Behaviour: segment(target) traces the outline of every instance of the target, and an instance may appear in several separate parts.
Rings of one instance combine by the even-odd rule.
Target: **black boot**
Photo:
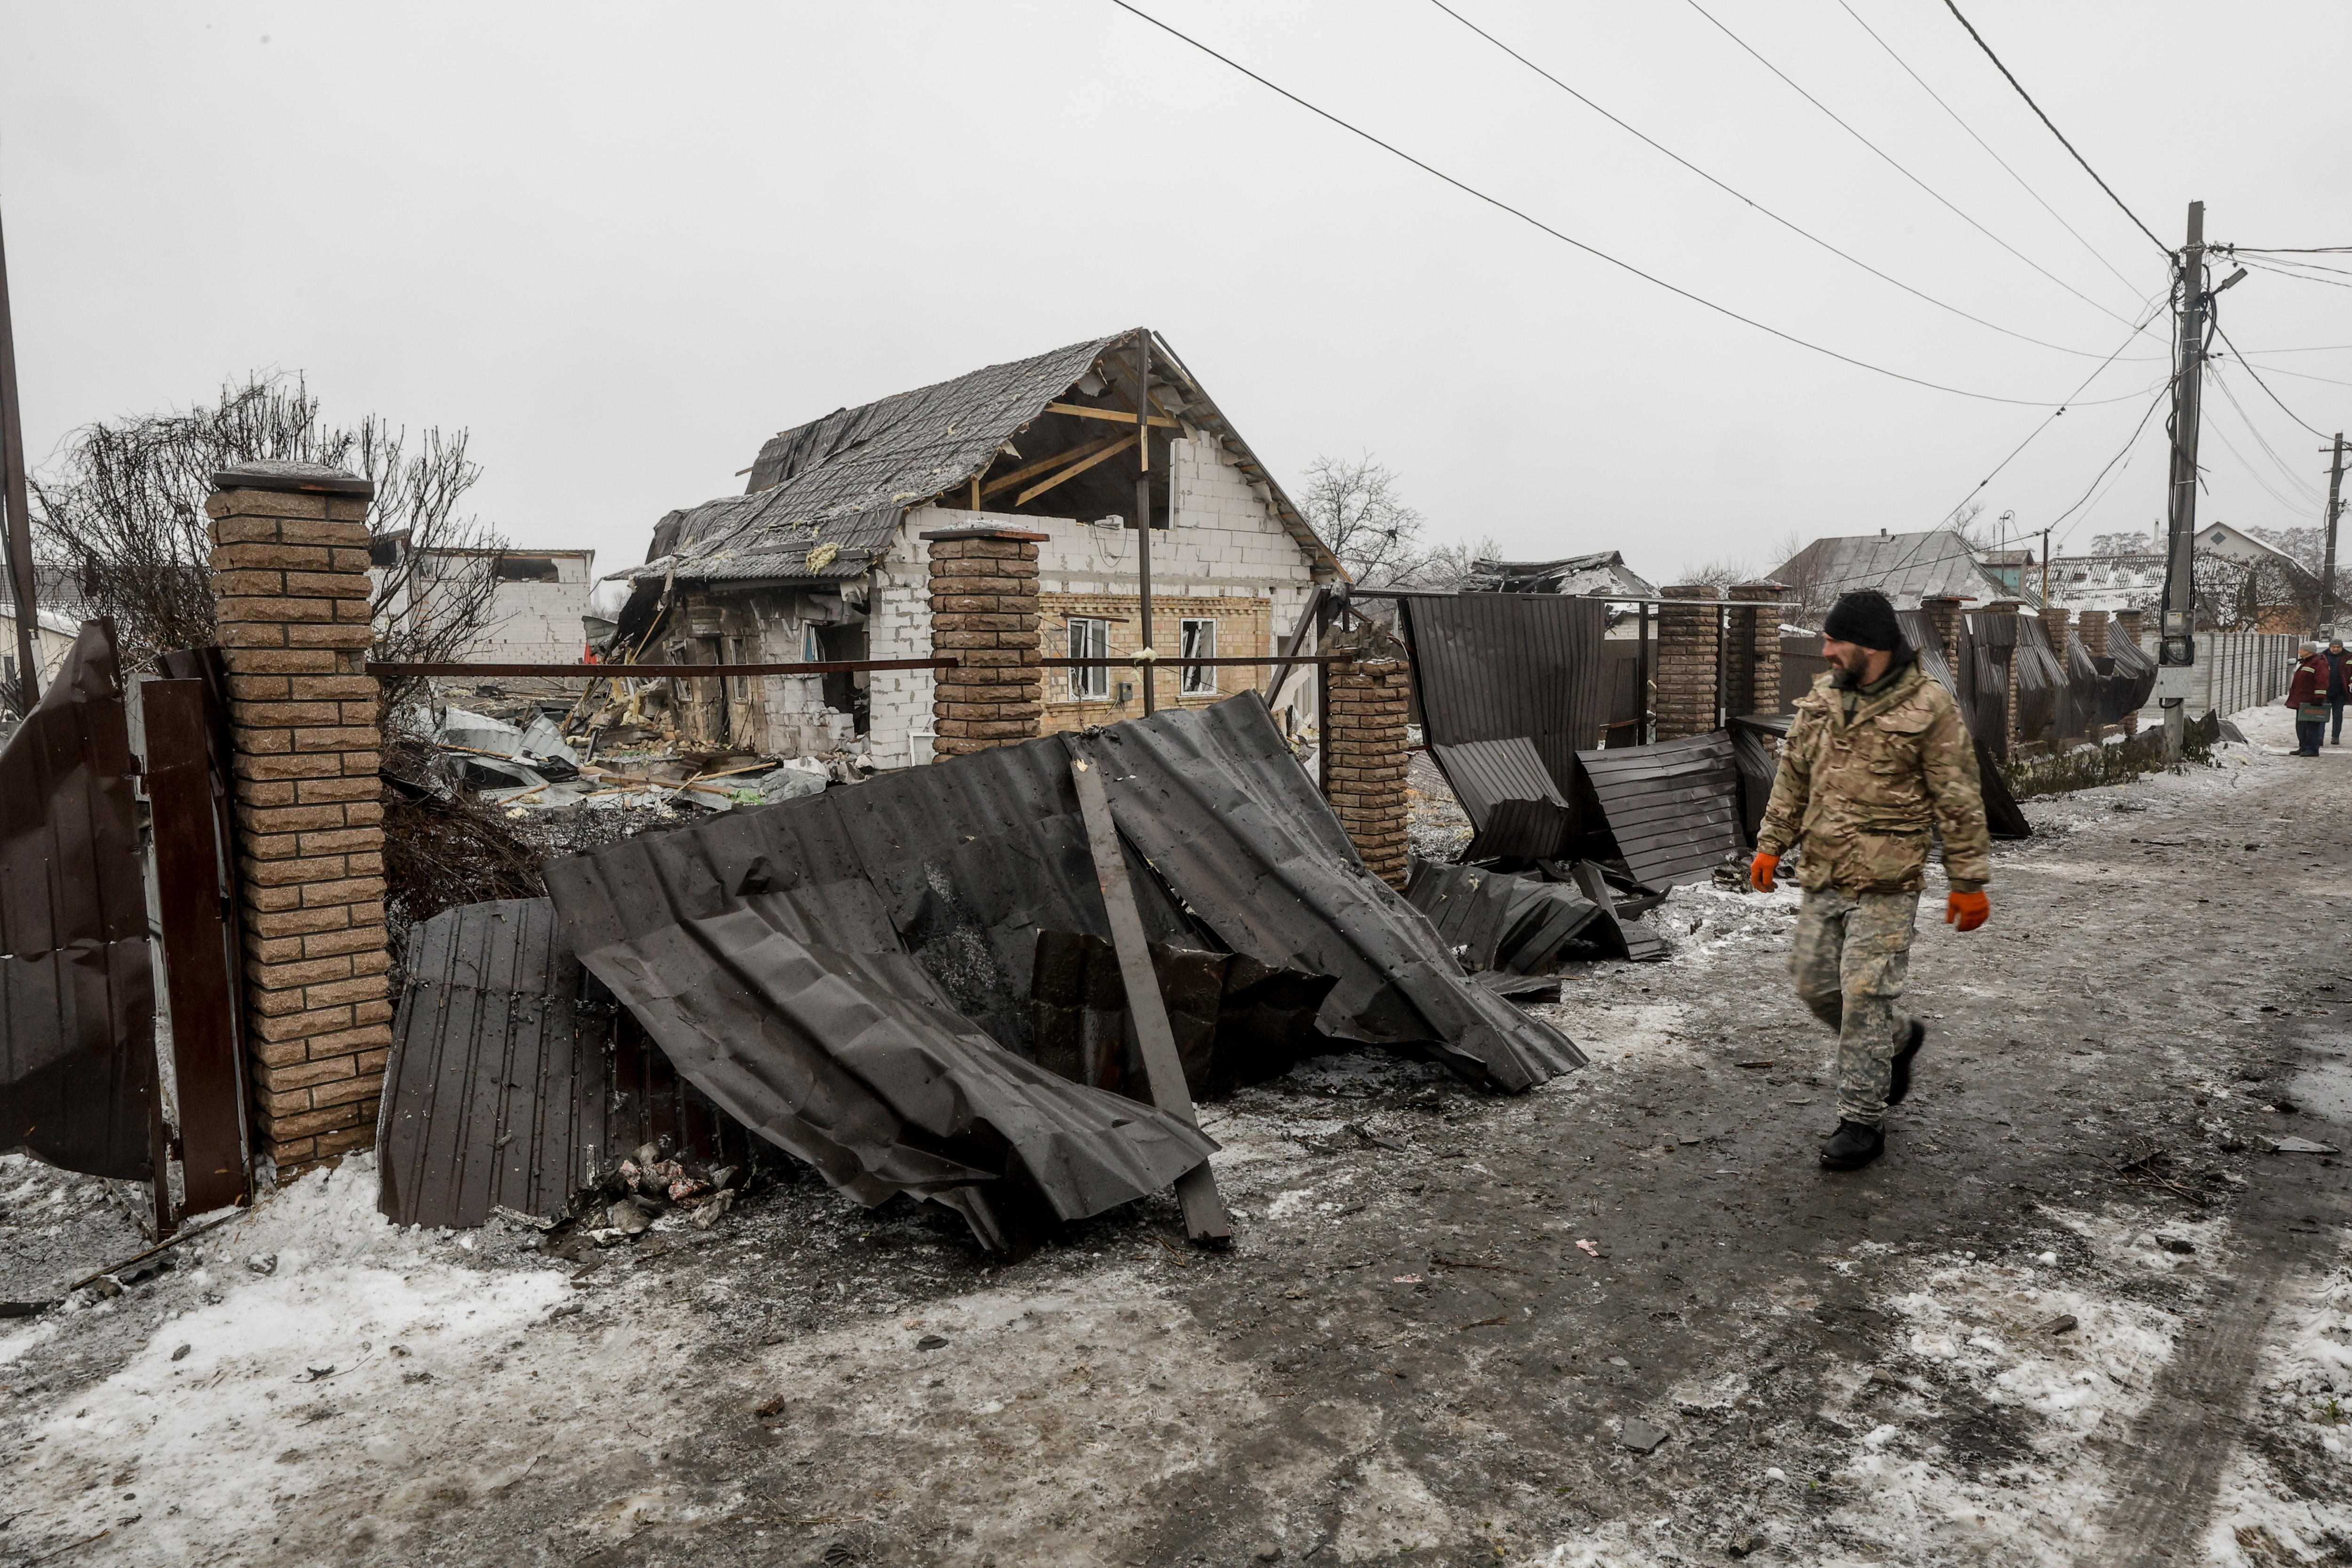
[[[1884,1137],[1880,1128],[1849,1121],[1842,1121],[1836,1131],[1821,1150],[1821,1163],[1827,1169],[1841,1171],[1857,1170],[1875,1161],[1884,1151]]]
[[[1915,1019],[1910,1025],[1906,1043],[1892,1058],[1890,1085],[1885,1102],[1890,1108],[1902,1103],[1909,1092],[1913,1061],[1924,1042],[1925,1033],[1924,1024]]]

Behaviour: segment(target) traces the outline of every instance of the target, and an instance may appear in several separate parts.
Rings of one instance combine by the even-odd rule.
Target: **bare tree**
[[[2276,558],[2245,559],[2199,550],[2193,556],[2196,599],[2200,623],[2204,628],[2225,632],[2259,630],[2301,632],[2310,626],[2318,612],[2318,581],[2287,561]]]
[[[215,630],[207,571],[211,544],[204,506],[216,471],[253,460],[311,461],[348,468],[375,481],[369,525],[378,567],[372,574],[377,657],[417,660],[456,658],[478,636],[488,618],[501,541],[491,528],[457,508],[481,470],[467,455],[467,433],[427,428],[412,447],[406,431],[372,416],[349,427],[328,425],[301,376],[255,374],[240,385],[224,385],[216,403],[86,426],[33,486],[38,554],[68,569],[90,614],[113,616],[127,668],[146,669],[164,651],[209,644]]]
[[[1411,562],[1399,575],[1391,579],[1391,585],[1442,592],[1459,592],[1473,575],[1473,565],[1479,561],[1498,558],[1502,547],[1491,537],[1483,537],[1474,542],[1462,541],[1432,548]]]
[[[1307,520],[1348,571],[1358,587],[1391,587],[1407,579],[1423,559],[1417,544],[1423,516],[1402,500],[1395,474],[1367,453],[1351,461],[1319,456],[1307,468],[1302,505]]]
[[[2136,532],[2106,532],[2095,535],[2091,543],[2091,554],[2105,556],[2118,556],[2160,554],[2160,550],[2148,534]]]
[[[1718,557],[1682,574],[1677,581],[1685,584],[1704,584],[1715,590],[1718,597],[1732,585],[1755,580],[1757,575],[1746,563],[1730,559]]]

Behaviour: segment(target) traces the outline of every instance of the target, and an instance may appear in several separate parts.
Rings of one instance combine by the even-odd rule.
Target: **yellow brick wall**
[[[1153,609],[1158,637],[1150,644],[1163,658],[1173,658],[1181,650],[1181,620],[1204,617],[1217,620],[1218,657],[1261,657],[1272,651],[1271,600],[1263,596],[1235,595],[1214,597],[1155,594]],[[1043,593],[1039,595],[1043,653],[1050,658],[1069,656],[1068,622],[1076,616],[1109,619],[1109,653],[1114,658],[1130,656],[1142,645],[1139,601],[1135,595]],[[1140,674],[1131,667],[1109,670],[1110,700],[1080,701],[1070,699],[1072,670],[1047,668],[1041,733],[1074,731],[1142,715]],[[1159,673],[1157,691],[1160,706],[1204,707],[1257,685],[1267,672],[1265,668],[1230,667],[1215,668],[1216,692],[1181,695],[1178,673],[1172,667]],[[1136,689],[1124,706],[1115,700],[1122,680]]]

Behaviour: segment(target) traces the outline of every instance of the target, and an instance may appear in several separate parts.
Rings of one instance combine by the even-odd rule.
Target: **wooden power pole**
[[[1149,466],[1151,407],[1149,391],[1151,358],[1150,329],[1142,328],[1138,334],[1136,374],[1138,467],[1135,486],[1135,513],[1138,531],[1139,605],[1140,638],[1139,670],[1142,684],[1142,711],[1147,716],[1156,712],[1156,649],[1154,645],[1151,549],[1151,505]]]
[[[2324,548],[2322,555],[2320,608],[2315,635],[2325,638],[2336,633],[2335,574],[2338,521],[2341,508],[2340,492],[2346,453],[2345,436],[2339,431],[2334,439],[2328,493],[2324,526]]]
[[[2208,295],[2204,286],[2204,205],[2199,201],[2189,204],[2186,243],[2179,265],[2179,321],[2170,448],[2167,563],[2159,622],[2157,695],[2162,708],[2167,759],[2178,762],[2185,742],[2185,697],[2196,654],[2193,567],[2201,377]]]

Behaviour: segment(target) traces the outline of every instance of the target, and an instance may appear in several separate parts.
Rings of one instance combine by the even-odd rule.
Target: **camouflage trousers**
[[[1907,1036],[1911,1019],[1898,1007],[1905,987],[1919,897],[1917,893],[1857,894],[1826,887],[1805,891],[1790,964],[1799,995],[1814,1016],[1838,1034],[1838,1111],[1841,1119],[1876,1127],[1885,1118],[1894,1056]]]

